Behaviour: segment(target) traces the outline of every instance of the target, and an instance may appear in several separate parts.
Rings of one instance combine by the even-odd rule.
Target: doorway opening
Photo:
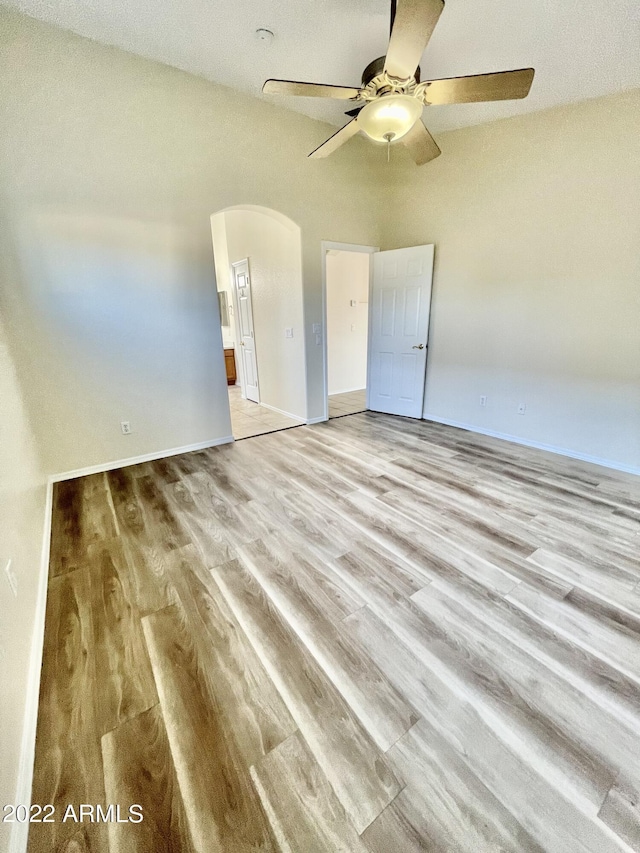
[[[325,377],[326,417],[330,419],[364,411],[368,408],[367,401],[368,375],[368,349],[370,318],[370,295],[373,269],[372,258],[375,248],[350,244],[324,242],[322,246],[326,340]]]
[[[377,248],[344,243],[322,242],[323,299],[325,324],[324,375],[325,419],[368,410],[419,419],[423,417],[426,381],[427,355],[435,246],[431,244],[381,251]],[[362,372],[358,372],[361,348],[356,355],[350,348],[351,341],[357,339],[356,315],[348,313],[358,308],[357,290],[353,296],[349,290],[352,281],[348,255],[354,253],[367,254],[369,278],[367,313],[366,369],[365,380],[366,406],[362,407]],[[317,344],[321,344],[320,323],[314,330]]]
[[[306,422],[305,354],[303,327],[302,272],[300,228],[287,217],[272,209],[249,205],[241,205],[218,212],[211,217],[212,238],[232,431],[236,440],[301,425]]]

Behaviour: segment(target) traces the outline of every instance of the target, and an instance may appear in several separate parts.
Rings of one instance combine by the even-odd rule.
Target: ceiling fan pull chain
[[[387,142],[387,163],[391,162],[390,161],[390,148],[391,142],[395,135],[394,133],[390,132],[385,134],[384,133],[384,138]]]

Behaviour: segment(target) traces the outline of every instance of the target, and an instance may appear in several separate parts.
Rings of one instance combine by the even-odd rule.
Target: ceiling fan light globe
[[[358,125],[373,141],[386,142],[389,138],[389,133],[394,142],[404,136],[414,125],[421,115],[423,104],[411,95],[397,94],[391,94],[382,96],[366,104],[357,116]]]

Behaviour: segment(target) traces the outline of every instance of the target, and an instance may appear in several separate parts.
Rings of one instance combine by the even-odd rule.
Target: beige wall
[[[228,264],[232,264],[248,258],[249,262],[260,402],[301,419],[306,419],[306,393],[304,324],[300,228],[293,222],[275,214],[257,210],[236,210],[224,212]],[[287,338],[284,331],[288,328],[293,329],[293,338]],[[214,241],[214,252],[218,249]]]
[[[7,345],[0,309],[0,657],[0,805],[15,802],[31,648],[45,513],[45,480],[36,450],[31,425],[27,416],[13,360]],[[18,581],[18,597],[13,596],[4,571],[9,558]],[[0,823],[0,850],[8,850],[10,825]]]
[[[5,131],[0,141],[0,220],[3,251],[11,256],[18,272],[8,300],[8,325],[13,341],[19,340],[27,400],[48,472],[58,472],[214,439],[230,434],[210,227],[210,214],[237,204],[263,205],[289,217],[301,227],[305,333],[321,318],[321,240],[376,244],[379,238],[379,202],[385,190],[371,164],[381,158],[364,141],[354,140],[339,158],[309,162],[305,155],[333,130],[327,126],[178,71],[81,38],[5,10],[0,10],[0,116]],[[322,348],[313,346],[307,364],[309,417],[322,415]],[[132,435],[120,434],[120,420],[132,421]]]
[[[328,384],[328,393],[332,394],[366,388],[367,360],[369,277],[370,254],[334,250],[327,253],[326,262],[326,277]],[[356,302],[356,306],[351,305],[352,300]]]
[[[385,237],[385,248],[431,242],[436,246],[425,415],[487,429],[640,470],[640,90],[441,135],[442,157],[420,170],[398,173],[396,204]],[[527,403],[526,415],[517,415],[518,403]],[[482,394],[489,398],[485,409],[478,404]]]

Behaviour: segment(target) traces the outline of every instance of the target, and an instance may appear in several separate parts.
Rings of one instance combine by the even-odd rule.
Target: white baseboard
[[[328,421],[328,417],[325,417],[324,415],[322,416],[310,419],[307,419],[306,424],[309,425]]]
[[[220,438],[201,442],[181,447],[173,448],[100,464],[70,471],[54,474],[49,477],[49,482],[57,482],[97,473],[100,473],[118,468],[155,460],[174,455],[200,450],[235,441],[232,435]]]
[[[289,412],[285,411],[273,406],[267,404],[262,401],[259,405],[265,408],[283,415],[297,421],[302,424],[305,423],[305,419],[300,417]]]
[[[350,393],[358,391],[366,391],[366,387],[353,387],[355,388],[350,388],[338,391],[332,391],[328,393],[328,396],[334,396],[334,395]]]
[[[605,459],[576,451],[526,439],[473,425],[443,418],[434,414],[423,413],[423,419],[450,426],[459,428],[476,433],[500,439],[525,446],[549,452],[632,474],[640,475],[640,468],[623,464],[612,460]]]
[[[44,637],[47,592],[48,584],[52,512],[53,483],[49,480],[46,490],[45,515],[43,529],[42,547],[34,619],[34,625],[31,642],[25,708],[16,793],[14,803],[30,805],[33,776],[36,734]],[[13,823],[9,844],[9,853],[25,853],[27,847],[29,823]]]

